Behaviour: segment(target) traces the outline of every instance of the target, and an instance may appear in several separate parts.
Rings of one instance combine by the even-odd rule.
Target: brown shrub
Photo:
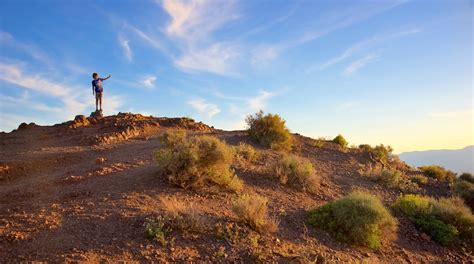
[[[253,229],[261,233],[271,233],[275,232],[278,228],[278,221],[268,215],[267,206],[268,201],[265,197],[255,194],[243,194],[234,201],[233,206],[233,210],[239,218],[247,224]]]

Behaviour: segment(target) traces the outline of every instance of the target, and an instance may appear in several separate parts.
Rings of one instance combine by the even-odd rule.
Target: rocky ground
[[[194,134],[212,134],[233,145],[243,142],[251,143],[243,131],[221,131],[187,118],[158,118],[122,113],[115,116],[92,118],[77,116],[75,120],[52,126],[38,126],[34,124],[23,124],[12,133],[0,133],[0,262],[11,263],[28,261],[67,262],[117,262],[121,261],[158,262],[244,262],[349,263],[469,263],[473,259],[470,251],[463,247],[443,247],[418,231],[405,217],[395,214],[400,222],[397,240],[385,243],[381,249],[373,250],[346,245],[333,239],[324,232],[305,225],[304,217],[307,210],[347,194],[355,189],[368,191],[381,197],[387,205],[399,195],[399,191],[387,189],[361,176],[358,170],[371,161],[367,154],[354,149],[344,152],[329,142],[322,148],[313,146],[311,139],[296,134],[297,144],[294,152],[311,160],[321,178],[321,185],[315,194],[304,193],[281,185],[263,172],[265,166],[277,154],[272,151],[259,148],[266,158],[254,164],[240,163],[235,165],[236,174],[245,181],[245,191],[261,194],[269,199],[270,214],[279,219],[279,229],[274,235],[260,235],[238,221],[231,208],[231,202],[237,194],[216,190],[201,192],[184,190],[170,184],[158,174],[153,159],[153,152],[160,147],[159,136],[168,129],[183,128]],[[198,234],[185,234],[178,230],[172,231],[169,244],[165,246],[145,238],[143,225],[147,217],[158,215],[164,211],[159,197],[170,196],[194,205],[201,210],[210,228]],[[450,191],[447,185],[431,181],[419,192],[435,196],[449,195]]]

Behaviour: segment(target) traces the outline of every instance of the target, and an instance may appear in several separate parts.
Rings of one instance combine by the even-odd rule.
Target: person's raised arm
[[[109,74],[110,75],[102,80],[106,80],[110,78],[112,76]]]

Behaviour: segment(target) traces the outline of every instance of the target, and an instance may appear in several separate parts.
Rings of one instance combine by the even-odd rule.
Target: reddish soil
[[[385,241],[381,249],[375,250],[352,246],[336,241],[323,231],[304,225],[306,210],[343,196],[356,189],[370,192],[379,196],[387,206],[399,195],[398,191],[387,189],[361,176],[358,172],[359,167],[370,162],[370,157],[356,149],[343,152],[330,142],[321,148],[312,146],[311,139],[296,134],[297,144],[294,152],[311,160],[321,178],[321,185],[315,194],[309,194],[281,185],[263,172],[265,167],[275,156],[275,152],[256,147],[265,154],[265,159],[255,164],[235,164],[236,174],[245,181],[245,192],[257,193],[268,198],[270,214],[279,219],[279,230],[273,235],[259,235],[237,220],[231,209],[231,202],[238,194],[215,190],[197,192],[173,186],[158,174],[153,159],[153,152],[160,147],[159,135],[169,128],[187,129],[192,134],[211,134],[221,138],[231,145],[249,141],[243,131],[221,131],[186,118],[156,118],[130,114],[119,115],[96,119],[79,116],[75,120],[52,126],[21,125],[18,130],[0,135],[0,262],[44,261],[49,262],[117,262],[121,261],[158,262],[275,262],[360,263],[472,263],[472,254],[466,247],[442,247],[420,232],[403,216],[395,214],[400,222],[397,239],[392,242]],[[146,218],[164,212],[159,197],[172,196],[198,207],[207,219],[210,229],[197,234],[187,234],[174,229],[168,239],[175,241],[165,246],[145,238],[143,225]],[[435,196],[450,195],[448,186],[432,181],[419,192]],[[229,228],[228,239],[220,239],[214,227]],[[259,237],[258,246],[249,242],[249,237]]]

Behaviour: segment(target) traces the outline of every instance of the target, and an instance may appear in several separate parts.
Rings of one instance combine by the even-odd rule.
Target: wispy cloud
[[[234,68],[234,64],[240,57],[239,46],[235,43],[219,41],[214,40],[213,34],[217,30],[221,28],[227,23],[239,17],[235,9],[235,1],[226,1],[192,0],[187,1],[181,0],[164,0],[158,2],[171,19],[165,28],[167,35],[178,42],[178,46],[180,50],[180,54],[172,58],[175,65],[182,70],[187,71],[200,71],[212,73],[220,75],[234,76],[238,75]]]
[[[416,34],[422,30],[418,28],[412,28],[414,29],[404,30],[392,33],[379,34],[369,38],[365,39],[354,44],[345,50],[340,54],[320,64],[309,67],[306,71],[306,73],[310,73],[319,70],[323,70],[327,68],[342,62],[364,51],[375,47],[394,39],[409,35]]]
[[[217,114],[221,112],[221,111],[217,105],[206,102],[207,101],[201,98],[200,98],[192,100],[188,101],[189,106],[190,105],[200,113],[209,117],[212,117]]]
[[[20,98],[25,104],[27,99],[30,107],[42,112],[56,113],[56,117],[62,121],[66,118],[69,119],[73,118],[75,115],[83,113],[88,108],[93,108],[93,104],[92,94],[79,87],[64,84],[57,80],[53,80],[47,79],[38,74],[31,73],[24,70],[20,65],[12,64],[0,63],[0,80],[42,95],[50,97],[62,103],[62,106],[52,107],[35,101],[27,97]],[[115,113],[123,102],[119,96],[108,96],[105,102],[106,110],[106,114]],[[16,99],[2,95],[2,101],[7,102],[14,102]]]
[[[352,75],[353,74],[360,69],[370,63],[375,61],[378,57],[378,55],[374,54],[369,54],[367,55],[354,61],[346,67],[343,73],[346,76]]]
[[[10,33],[3,31],[0,30],[0,44],[2,45],[9,46],[17,50],[19,50],[25,53],[30,55],[31,57],[40,62],[47,65],[51,65],[52,63],[52,59],[43,52],[33,45],[32,44],[24,43],[15,39]]]
[[[129,44],[129,40],[125,39],[123,36],[119,36],[119,38],[118,40],[121,47],[123,51],[125,57],[127,61],[131,62],[133,59],[133,54],[131,48]]]
[[[155,86],[155,82],[157,78],[156,76],[147,76],[142,82],[143,85],[148,88],[154,88]]]
[[[404,0],[397,0],[395,1],[389,1],[368,6],[358,5],[354,5],[353,7],[349,7],[342,11],[331,13],[327,16],[322,16],[321,19],[324,23],[320,26],[318,30],[312,30],[304,32],[298,37],[293,39],[287,40],[278,43],[265,44],[267,49],[262,51],[261,47],[256,47],[253,53],[252,62],[259,62],[253,65],[267,65],[287,50],[291,49],[315,40],[321,37],[368,19],[398,6],[408,1]],[[271,50],[269,54],[267,50]]]

